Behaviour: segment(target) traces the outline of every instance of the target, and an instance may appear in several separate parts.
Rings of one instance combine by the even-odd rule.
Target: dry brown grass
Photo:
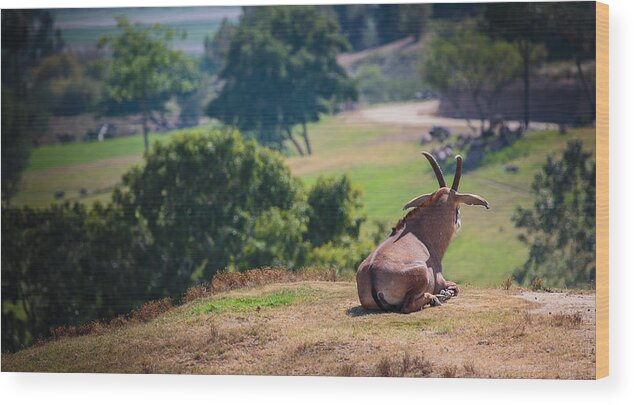
[[[355,284],[347,282],[297,281],[215,293],[172,309],[148,322],[133,322],[124,318],[127,326],[47,343],[13,354],[3,355],[2,370],[10,371],[235,374],[424,377],[563,378],[592,378],[594,374],[594,324],[588,321],[575,323],[574,311],[561,312],[573,316],[559,317],[537,312],[542,305],[500,289],[463,288],[460,295],[442,306],[407,315],[366,311],[359,307]],[[282,291],[301,291],[298,298],[284,305],[257,308],[256,306],[227,307],[226,303],[278,294]],[[214,302],[225,303],[221,311],[207,305]],[[196,310],[202,307],[211,309],[207,311]]]
[[[458,371],[458,367],[454,365],[449,365],[444,367],[441,373],[441,377],[446,378],[455,378],[457,375]]]
[[[473,361],[468,361],[467,363],[463,364],[463,367],[465,374],[466,377],[471,376],[477,376],[477,370]]]
[[[203,284],[199,284],[189,288],[181,298],[181,304],[185,304],[201,298],[207,297],[211,293],[210,289],[207,285]]]
[[[552,320],[552,325],[558,327],[576,328],[580,326],[583,320],[582,314],[578,311],[573,314],[560,313],[553,315]]]
[[[266,267],[245,272],[220,272],[215,275],[210,286],[203,284],[198,284],[189,288],[179,300],[181,305],[210,296],[212,292],[217,293],[240,289],[294,281],[351,281],[351,275],[340,276],[335,269],[303,268],[296,272],[281,268],[270,268]],[[168,297],[163,299],[151,301],[125,315],[119,315],[107,322],[95,320],[76,326],[72,325],[66,325],[52,328],[49,336],[38,340],[35,345],[42,345],[48,342],[64,338],[111,332],[116,329],[142,322],[147,322],[172,309],[173,307],[172,299]]]
[[[346,364],[342,365],[337,374],[337,376],[345,376],[347,377],[356,375],[355,374],[355,366],[352,364]]]
[[[162,299],[150,301],[146,303],[139,308],[132,311],[129,317],[131,321],[146,322],[155,318],[164,313],[168,311],[172,308],[172,302],[171,298],[167,297]]]
[[[219,272],[214,275],[211,284],[211,289],[214,293],[223,292],[244,288],[252,288],[277,283],[304,281],[333,281],[331,282],[351,280],[352,276],[348,274],[343,276],[337,274],[337,271],[333,269],[315,268],[303,268],[297,271],[290,271],[286,269],[265,267],[266,268],[255,269],[244,272]]]

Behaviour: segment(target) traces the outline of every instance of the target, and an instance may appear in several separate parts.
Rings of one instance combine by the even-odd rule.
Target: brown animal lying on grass
[[[449,244],[460,227],[459,210],[460,204],[479,205],[489,208],[488,202],[480,196],[458,192],[462,166],[462,157],[456,156],[456,170],[452,186],[448,188],[441,170],[433,156],[427,152],[422,152],[431,165],[435,173],[440,187],[437,191],[417,197],[406,204],[404,209],[413,208],[395,227],[389,237],[374,250],[360,265],[357,272],[357,286],[360,302],[364,308],[407,313],[422,310],[425,305],[440,305],[439,297],[444,300],[458,293],[458,285],[443,278],[441,262]]]

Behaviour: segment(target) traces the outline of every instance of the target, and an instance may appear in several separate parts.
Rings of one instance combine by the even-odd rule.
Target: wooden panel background
[[[609,375],[609,135],[609,25],[608,21],[609,13],[608,5],[596,2],[596,143],[597,167],[596,246],[597,275],[596,288],[596,379]]]

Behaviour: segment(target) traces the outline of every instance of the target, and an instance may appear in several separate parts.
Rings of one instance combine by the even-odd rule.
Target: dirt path
[[[595,294],[559,293],[539,292],[523,291],[518,295],[522,298],[540,305],[539,307],[530,311],[531,313],[548,315],[559,314],[573,315],[578,313],[583,317],[584,321],[595,324],[596,307],[595,302],[596,298]]]
[[[439,104],[439,100],[430,100],[430,101],[398,103],[380,105],[369,107],[350,113],[348,119],[352,121],[358,120],[366,122],[374,122],[382,124],[429,127],[435,126],[443,126],[455,131],[459,131],[467,133],[471,132],[465,119],[459,119],[442,117],[437,115]],[[552,124],[534,122],[530,125],[532,129],[545,129],[554,128]],[[509,125],[514,128],[520,124],[516,121],[509,121]],[[478,126],[479,122],[476,120],[472,120],[473,126]]]

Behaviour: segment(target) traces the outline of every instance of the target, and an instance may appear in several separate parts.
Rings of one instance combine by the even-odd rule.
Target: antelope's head
[[[422,152],[431,165],[439,184],[439,188],[434,192],[416,197],[405,205],[404,209],[415,208],[406,215],[405,220],[416,221],[418,226],[424,233],[439,237],[440,249],[443,253],[460,226],[460,204],[485,206],[489,210],[489,204],[485,199],[477,195],[458,192],[462,168],[462,159],[460,155],[456,155],[456,167],[455,174],[451,188],[447,187],[442,171],[434,157],[429,152]]]

